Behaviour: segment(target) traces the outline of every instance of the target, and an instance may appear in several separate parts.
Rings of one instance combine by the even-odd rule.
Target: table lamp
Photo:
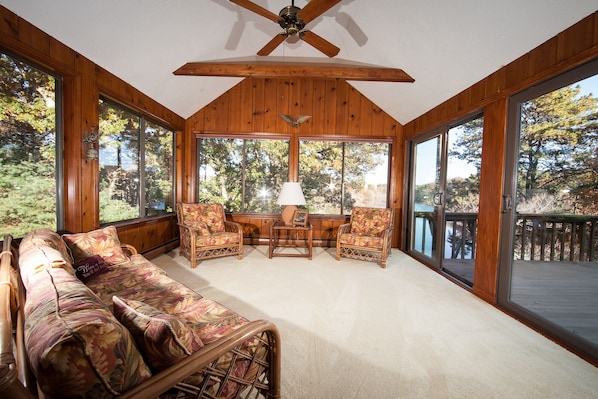
[[[281,217],[285,225],[292,225],[294,213],[297,209],[297,205],[302,205],[307,204],[301,188],[300,183],[296,182],[284,182],[277,200],[277,204],[282,205],[286,205],[282,212]]]

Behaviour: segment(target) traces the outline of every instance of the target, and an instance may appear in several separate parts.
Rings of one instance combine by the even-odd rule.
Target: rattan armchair
[[[394,219],[394,209],[390,208],[376,208],[354,207],[352,211],[350,222],[339,226],[337,237],[336,252],[336,259],[339,260],[343,257],[365,260],[380,261],[382,269],[386,267],[386,260],[391,254],[392,234]]]
[[[176,209],[180,234],[180,254],[189,260],[192,268],[196,268],[198,260],[234,255],[238,255],[238,259],[242,259],[243,249],[243,236],[240,224],[226,220],[223,206],[219,204],[189,203],[177,203]]]

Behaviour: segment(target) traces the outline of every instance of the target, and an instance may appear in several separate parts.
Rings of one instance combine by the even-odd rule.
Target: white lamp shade
[[[305,205],[306,201],[301,188],[300,183],[296,182],[284,182],[277,200],[277,204],[282,205]]]

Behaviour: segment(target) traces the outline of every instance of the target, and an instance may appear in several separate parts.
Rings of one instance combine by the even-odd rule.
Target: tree
[[[580,85],[558,89],[522,104],[521,109],[520,147],[518,185],[518,197],[528,202],[539,193],[557,194],[561,192],[566,192],[585,200],[584,209],[598,200],[598,181],[597,154],[598,140],[597,130],[598,122],[598,99],[589,94],[582,97]],[[561,211],[572,212],[572,209],[561,209]],[[581,213],[590,213],[588,208]]]
[[[0,206],[0,234],[10,234],[19,237],[36,228],[44,227],[57,229],[56,210],[56,152],[55,85],[55,80],[52,76],[4,54],[0,54],[0,162],[3,172],[0,176],[1,197]]]

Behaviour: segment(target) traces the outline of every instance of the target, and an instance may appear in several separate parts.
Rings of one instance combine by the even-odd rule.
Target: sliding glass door
[[[479,192],[479,186],[483,117],[478,115],[452,125],[447,125],[411,142],[410,186],[408,251],[414,256],[438,270],[450,275],[468,286],[473,286]]]
[[[598,359],[598,96],[598,61],[520,93],[511,99],[509,113],[508,157],[505,180],[514,182],[505,187],[502,224],[499,303],[532,323]]]
[[[442,206],[442,195],[440,175],[441,170],[442,138],[439,134],[422,141],[414,143],[412,159],[412,182],[411,186],[412,206],[410,212],[411,231],[409,250],[418,256],[424,258],[433,266],[440,267],[438,252],[440,236],[437,226],[441,226]]]

